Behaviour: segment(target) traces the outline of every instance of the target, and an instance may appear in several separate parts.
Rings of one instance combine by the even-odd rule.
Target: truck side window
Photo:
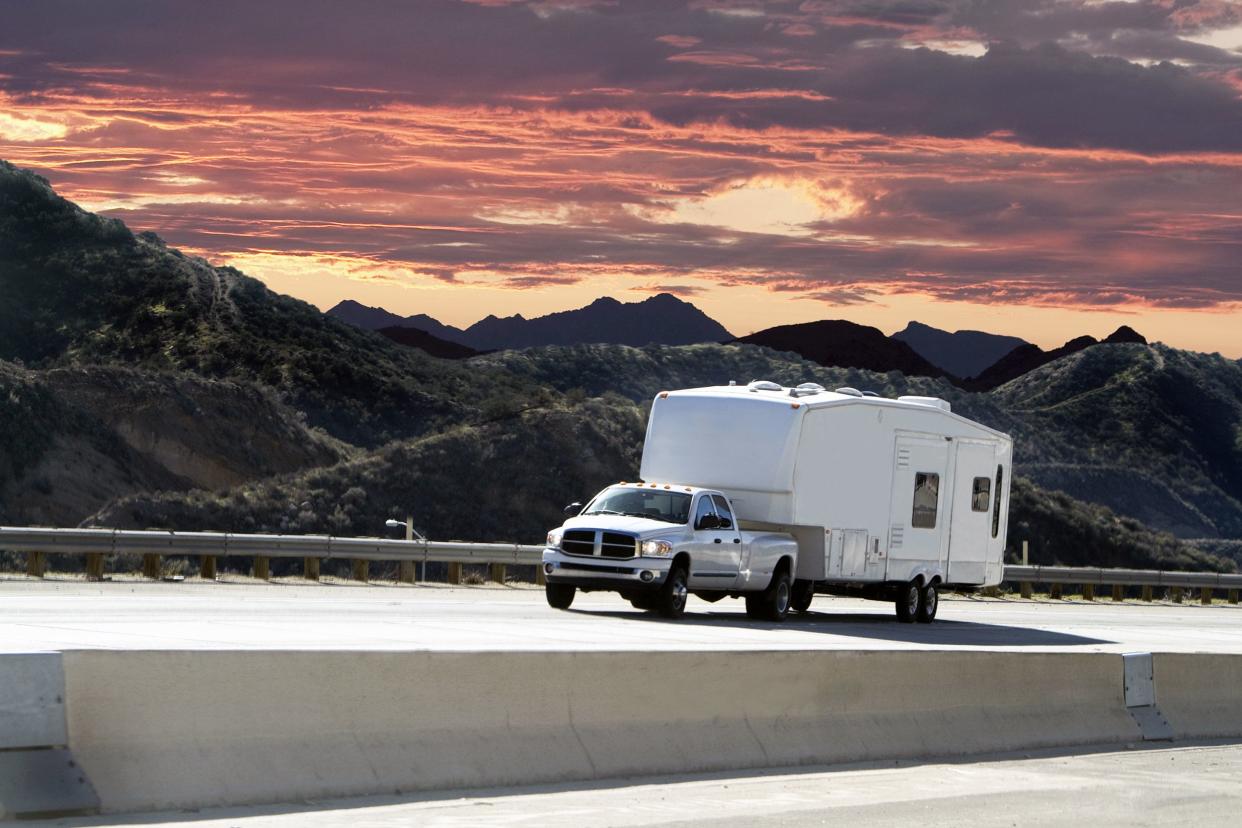
[[[722,496],[716,495],[711,496],[716,512],[721,521],[720,528],[727,529],[733,527],[733,518],[727,502]]]
[[[972,495],[972,511],[985,513],[989,511],[990,505],[991,480],[987,477],[975,477],[973,480]]]
[[[702,495],[699,500],[695,511],[694,524],[694,529],[698,529],[705,528],[703,524],[703,519],[709,516],[715,516],[711,499],[709,495]]]
[[[996,474],[995,496],[993,503],[992,530],[992,537],[997,538],[999,530],[1003,472],[1003,466],[998,463]]]
[[[912,527],[934,529],[936,525],[936,518],[938,506],[939,474],[919,472],[915,474],[915,481],[913,503]]]

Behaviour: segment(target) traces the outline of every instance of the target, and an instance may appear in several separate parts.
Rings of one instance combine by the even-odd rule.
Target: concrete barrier
[[[1170,722],[1176,738],[1221,738],[1242,736],[1242,655],[1216,654],[1154,654],[1153,661],[1157,704]]]
[[[105,810],[118,811],[286,801],[355,795],[924,756],[1137,740],[1142,734],[1124,707],[1120,656],[1107,654],[883,651],[645,653],[219,652],[76,652],[64,654],[69,735],[75,754],[94,782]]]

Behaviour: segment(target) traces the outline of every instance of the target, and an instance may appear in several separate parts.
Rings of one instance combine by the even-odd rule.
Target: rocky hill
[[[1022,338],[971,330],[959,330],[952,333],[911,320],[906,328],[891,335],[892,339],[904,342],[923,358],[954,377],[969,378],[978,375],[1016,348],[1028,344]]]
[[[823,320],[815,322],[772,327],[738,339],[738,343],[763,346],[780,351],[788,351],[825,366],[863,369],[883,373],[896,370],[908,376],[944,377],[947,373],[921,356],[905,342],[887,337],[879,329],[842,320]]]

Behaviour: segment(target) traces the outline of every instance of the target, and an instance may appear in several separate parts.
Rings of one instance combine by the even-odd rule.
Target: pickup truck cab
[[[671,483],[620,483],[605,488],[574,516],[548,534],[542,561],[548,603],[555,608],[568,609],[577,591],[615,591],[637,607],[671,618],[682,616],[690,593],[711,602],[727,597],[745,597],[748,616],[779,622],[789,611],[798,545],[790,534],[740,530],[732,503],[721,491]]]

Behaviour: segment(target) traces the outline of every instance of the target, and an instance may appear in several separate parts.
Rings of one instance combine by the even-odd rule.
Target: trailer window
[[[912,527],[934,529],[936,525],[936,519],[938,504],[939,474],[919,472],[915,474],[915,481],[913,503]]]
[[[987,477],[975,477],[973,480],[972,495],[972,511],[985,513],[989,511],[990,505],[991,480]]]
[[[1000,522],[1000,514],[1003,476],[1003,466],[998,464],[996,474],[995,495],[993,501],[992,532],[991,533],[993,538],[998,537]]]

